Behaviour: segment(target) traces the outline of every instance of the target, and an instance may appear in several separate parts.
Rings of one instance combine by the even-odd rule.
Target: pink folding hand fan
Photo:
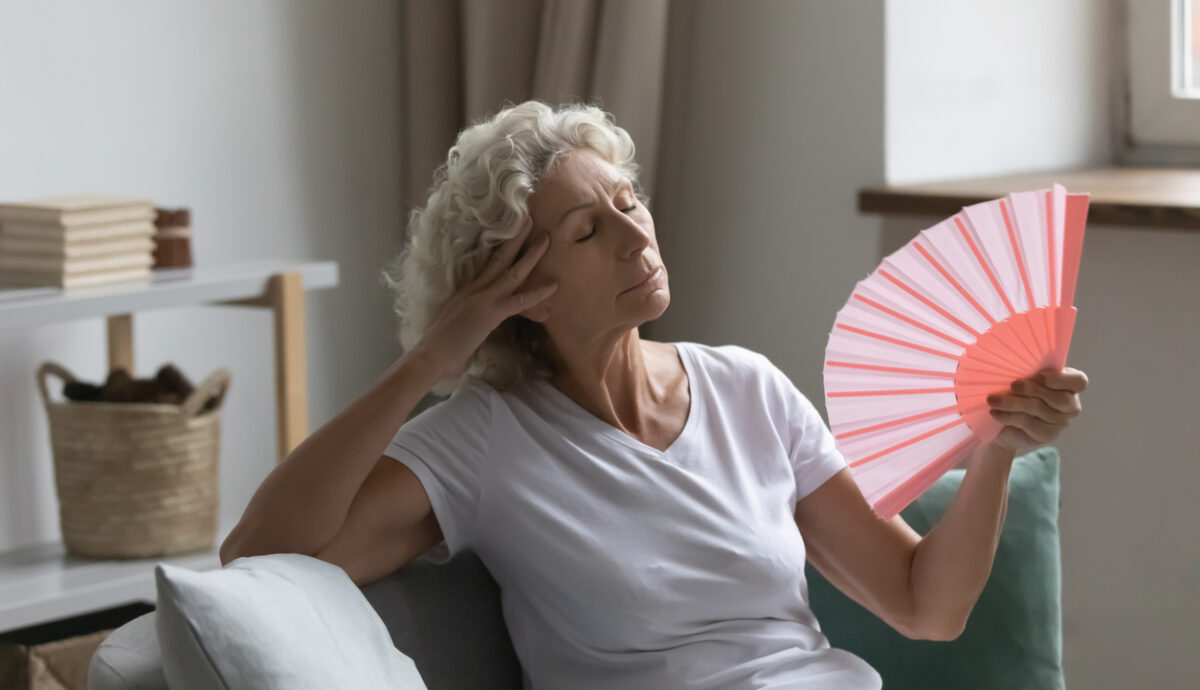
[[[976,448],[995,439],[1004,425],[990,416],[987,395],[1008,393],[1013,380],[1031,377],[1041,370],[1064,368],[1075,320],[1074,296],[1089,198],[1088,194],[1070,194],[1057,183],[1051,189],[1013,193],[1004,198],[964,207],[959,213],[927,229],[884,260],[872,274],[858,283],[845,306],[838,313],[827,345],[824,369],[825,397],[832,433],[858,485],[877,516],[888,521]]]

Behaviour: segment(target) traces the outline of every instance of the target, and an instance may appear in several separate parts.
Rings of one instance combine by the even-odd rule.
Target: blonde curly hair
[[[515,105],[507,101],[495,115],[461,130],[444,163],[437,168],[424,207],[409,212],[407,240],[382,273],[383,282],[393,291],[399,341],[406,352],[417,344],[446,301],[477,275],[487,254],[496,246],[515,235],[529,214],[527,198],[563,155],[581,148],[593,149],[629,178],[641,203],[649,205],[638,179],[639,166],[634,162],[635,144],[609,113],[590,103],[568,103],[555,108],[534,99]],[[475,351],[462,374],[439,381],[431,392],[444,397],[459,389],[468,376],[477,376],[502,391],[528,376],[551,376],[554,371],[545,349],[547,335],[543,325],[516,314],[503,321]]]

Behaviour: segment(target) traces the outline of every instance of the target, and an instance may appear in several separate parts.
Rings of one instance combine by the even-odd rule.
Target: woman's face
[[[550,246],[529,274],[521,291],[556,281],[559,287],[549,298],[521,314],[543,324],[556,340],[592,342],[621,337],[625,332],[663,314],[670,300],[666,269],[660,257],[651,214],[639,201],[628,178],[596,152],[587,148],[575,150],[559,159],[550,174],[543,178],[527,201],[534,224],[525,247],[544,231],[550,232]],[[657,268],[658,273],[634,288],[647,274]]]

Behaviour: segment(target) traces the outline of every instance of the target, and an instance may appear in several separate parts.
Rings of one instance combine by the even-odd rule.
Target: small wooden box
[[[155,247],[153,251],[154,261],[153,269],[165,268],[188,267],[193,265],[191,249],[191,225],[190,212],[187,208],[177,209],[156,208],[155,231],[154,237]]]

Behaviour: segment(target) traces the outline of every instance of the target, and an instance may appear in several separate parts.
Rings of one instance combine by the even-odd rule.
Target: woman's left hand
[[[1032,378],[1019,380],[1013,383],[1010,393],[988,397],[992,417],[1005,425],[1001,432],[991,443],[995,447],[1018,453],[1054,441],[1068,425],[1070,419],[1078,415],[1082,409],[1079,394],[1086,389],[1089,380],[1084,372],[1069,367],[1061,370],[1044,370]]]

